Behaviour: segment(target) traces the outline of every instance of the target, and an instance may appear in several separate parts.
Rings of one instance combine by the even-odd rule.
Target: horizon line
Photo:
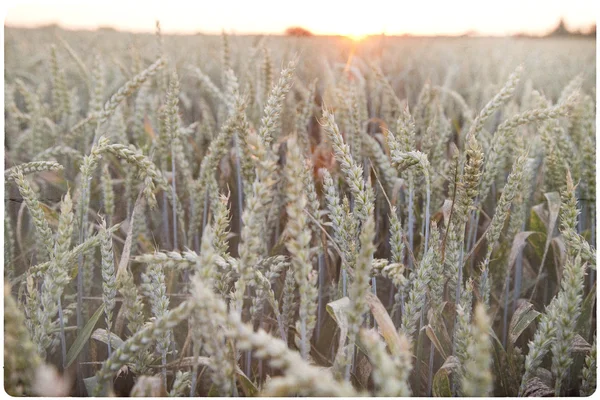
[[[455,38],[466,37],[497,38],[523,36],[534,38],[542,38],[546,37],[554,31],[558,24],[542,33],[532,33],[525,30],[520,32],[508,33],[482,33],[476,30],[468,29],[462,32],[452,33],[434,33],[430,34],[405,32],[406,33],[389,33],[385,31],[360,35],[363,38],[383,36],[392,37],[457,37]],[[31,30],[49,28],[57,28],[65,31],[78,32],[94,32],[104,30],[110,30],[122,33],[137,34],[155,34],[155,30],[145,29],[140,30],[119,28],[111,25],[100,25],[93,27],[73,27],[65,26],[59,23],[53,22],[41,24],[7,24],[6,21],[3,27],[11,29],[24,29]],[[162,35],[184,36],[203,35],[220,35],[226,33],[231,35],[250,36],[268,36],[299,37],[292,35],[286,34],[285,30],[276,32],[237,32],[234,30],[228,30],[223,29],[219,31],[175,31],[171,30],[165,31],[161,31]],[[585,26],[571,27],[572,30],[568,30],[569,35],[574,36],[590,36],[597,23]],[[285,29],[296,28],[306,29],[311,34],[306,37],[340,37],[349,38],[353,35],[336,33],[315,33],[301,26],[291,26]]]

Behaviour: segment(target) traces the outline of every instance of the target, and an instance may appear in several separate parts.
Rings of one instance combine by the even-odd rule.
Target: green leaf
[[[516,260],[519,254],[527,243],[527,238],[532,234],[537,233],[532,231],[523,231],[525,232],[520,232],[516,234],[514,239],[512,245],[509,257],[508,268],[512,268],[512,267]]]
[[[593,313],[596,296],[596,284],[595,282],[592,288],[591,288],[589,293],[586,297],[582,305],[581,309],[581,313],[579,319],[577,323],[577,327],[576,332],[578,333],[589,342],[593,341],[591,333]]]
[[[210,357],[200,356],[196,357],[196,362],[194,362],[194,357],[189,357],[185,357],[179,360],[176,360],[170,363],[166,364],[166,368],[176,368],[176,369],[193,367],[196,363],[202,366],[211,366],[211,361]],[[154,363],[150,365],[155,368],[162,368],[162,364],[154,364]],[[160,358],[156,361],[161,362]]]
[[[536,205],[532,207],[531,212],[529,224],[532,231],[545,234],[547,233],[548,219],[547,213],[544,209],[544,204],[542,203]]]
[[[559,268],[554,261],[554,251],[550,252],[550,247],[558,218],[561,204],[560,194],[557,192],[544,193],[548,206],[548,212],[545,211],[542,204],[532,207],[532,213],[531,230],[545,233],[545,241],[542,248],[540,241],[542,241],[534,235],[529,239],[539,259],[537,271],[536,286],[539,282],[544,266],[550,274],[551,273],[550,279],[558,281],[558,272]]]
[[[83,379],[83,380],[86,390],[88,394],[94,393],[96,387],[98,383],[97,382],[97,376],[93,376],[86,378]],[[99,396],[104,397],[108,396],[107,395],[107,391],[108,385],[105,385],[99,395]]]
[[[520,361],[521,353],[520,347],[516,346],[516,342],[522,334],[540,314],[533,309],[533,305],[524,299],[519,299],[517,303],[517,307],[509,324],[507,350],[504,366],[501,372],[508,377],[507,396],[515,396],[518,394],[520,381],[522,372],[521,371],[522,365]]]
[[[166,365],[167,369],[173,369],[190,368],[197,364],[201,366],[213,368],[214,370],[214,366],[210,357],[202,356],[195,358],[191,356],[189,357],[185,357],[179,360],[176,360]],[[235,373],[238,381],[246,397],[255,397],[258,393],[258,389],[254,384],[236,364],[235,369]],[[152,368],[162,368],[161,364],[151,363]],[[155,361],[160,362],[160,358]]]
[[[556,192],[544,193],[548,203],[548,209],[549,213],[548,218],[547,238],[547,242],[546,246],[549,246],[550,238],[553,236],[556,224],[559,215],[561,203],[560,193]]]
[[[457,358],[453,356],[449,356],[444,363],[436,373],[433,378],[432,391],[434,397],[452,397],[452,393],[450,383],[450,375],[458,371],[460,367],[460,363]]]
[[[547,217],[544,212],[543,204],[540,204],[533,207],[532,206],[529,223],[530,230],[539,234],[537,235],[532,235],[527,238],[531,246],[539,260],[541,260],[543,253],[547,230]]]
[[[540,269],[538,273],[540,273],[548,257],[550,246],[559,214],[561,202],[560,194],[557,192],[553,192],[549,193],[545,193],[544,196],[546,197],[548,204],[548,223],[546,235],[546,242],[544,246],[544,252],[542,256],[542,260],[540,263]],[[558,270],[557,266],[553,264],[556,270]]]
[[[253,397],[257,396],[258,392],[258,388],[254,384],[239,368],[236,368],[236,376],[239,383],[244,393],[245,397]]]
[[[70,348],[67,354],[67,359],[66,368],[68,368],[76,359],[90,337],[96,324],[104,312],[104,304],[101,304],[100,306],[83,328]]]
[[[533,305],[529,302],[521,298],[518,302],[518,306],[513,315],[509,327],[509,339],[512,344],[514,344],[520,336],[527,328],[540,314],[539,312],[533,309]]]
[[[414,375],[417,380],[416,381],[417,386],[413,395],[417,397],[424,396],[426,393],[418,391],[422,388],[426,388],[427,383],[428,379],[428,360],[424,356],[424,348],[423,344],[424,340],[424,337],[426,334],[424,325],[418,333],[416,344],[416,358],[414,371]]]
[[[215,385],[211,385],[207,396],[210,397],[221,397],[218,389]]]
[[[492,345],[493,352],[495,376],[499,385],[495,385],[498,391],[498,395],[504,397],[509,396],[510,380],[508,370],[509,369],[505,367],[507,363],[507,354],[501,342],[498,338],[494,331],[490,328],[488,332],[492,340],[493,346]]]
[[[105,344],[108,344],[108,337],[109,337],[107,329],[101,329],[99,328],[94,331],[91,337],[92,339],[97,340]],[[114,333],[110,332],[110,337],[111,349],[118,349],[124,343],[122,339]]]

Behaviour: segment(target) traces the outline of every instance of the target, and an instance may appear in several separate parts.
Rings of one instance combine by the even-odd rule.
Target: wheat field
[[[596,64],[594,39],[454,38],[369,37],[359,42],[342,37],[163,35],[157,23],[156,34],[128,34],[107,29],[76,32],[51,27],[36,29],[5,28],[4,390],[12,396],[447,396],[590,396],[596,389],[596,160]]]

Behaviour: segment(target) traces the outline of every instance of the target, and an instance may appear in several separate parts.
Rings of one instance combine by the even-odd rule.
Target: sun
[[[346,34],[348,35],[344,35],[350,39],[355,42],[359,42],[366,38],[369,35],[365,34]]]

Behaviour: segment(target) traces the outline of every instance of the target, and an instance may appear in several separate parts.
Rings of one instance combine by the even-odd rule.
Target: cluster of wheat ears
[[[131,35],[107,30],[94,32],[6,29],[4,273],[4,386],[10,395],[329,396],[501,396],[590,395],[596,389],[595,112],[594,40],[439,39],[373,38],[357,45],[343,38],[306,38],[161,35],[158,23],[156,35]]]

